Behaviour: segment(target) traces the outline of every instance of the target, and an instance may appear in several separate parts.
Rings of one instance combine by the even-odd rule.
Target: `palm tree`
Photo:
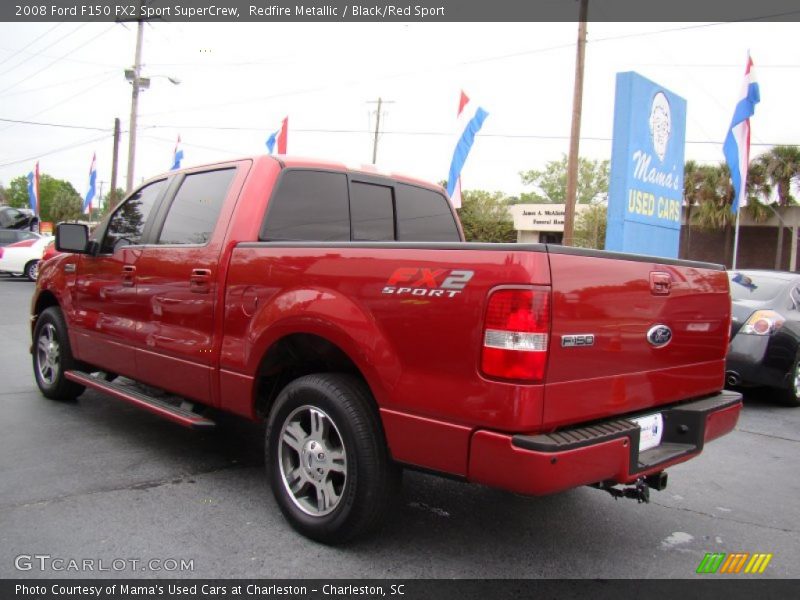
[[[800,148],[793,146],[783,146],[779,145],[758,157],[756,161],[759,169],[763,170],[764,180],[770,184],[770,192],[774,191],[778,206],[787,206],[797,204],[791,193],[791,184],[800,174]],[[775,266],[775,270],[781,268],[782,262],[783,238],[783,223],[779,221]]]
[[[693,165],[687,170],[692,179],[688,181],[685,173],[684,195],[693,199],[694,208],[692,221],[687,221],[705,229],[725,229],[725,241],[724,260],[727,264],[732,258],[733,226],[736,220],[736,215],[732,210],[734,193],[728,165],[723,162],[717,165]],[[759,198],[769,198],[771,191],[771,185],[762,166],[752,161],[749,167],[746,188],[747,205],[741,209],[747,212],[753,222],[764,222],[771,216],[771,210]]]
[[[725,262],[728,263],[731,255],[732,243],[732,226],[735,220],[735,216],[731,209],[733,193],[729,170],[726,164],[722,163],[717,165],[704,165],[697,167],[697,173],[696,196],[699,200],[699,204],[694,212],[694,224],[704,229],[718,230],[725,229]]]
[[[685,221],[687,224],[686,249],[686,256],[691,258],[691,238],[692,210],[700,203],[700,199],[699,189],[702,182],[702,177],[697,162],[690,160],[685,162],[684,171],[683,198],[686,209],[686,214]]]

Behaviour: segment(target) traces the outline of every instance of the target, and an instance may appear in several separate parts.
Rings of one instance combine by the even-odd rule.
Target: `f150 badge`
[[[452,298],[460,294],[465,288],[474,275],[474,270],[455,270],[412,267],[402,267],[395,270],[386,283],[381,294],[394,295],[408,295],[420,297],[445,297]]]
[[[595,334],[572,334],[570,335],[563,335],[561,338],[561,346],[566,348],[571,347],[584,347],[593,346],[595,342]]]

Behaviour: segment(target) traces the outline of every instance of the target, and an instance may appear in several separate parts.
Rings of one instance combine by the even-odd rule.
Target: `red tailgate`
[[[726,272],[712,266],[679,261],[657,262],[653,259],[606,254],[569,248],[550,248],[552,287],[552,333],[546,381],[543,426],[554,427],[634,412],[719,391],[723,386],[725,356],[730,318],[730,302]]]

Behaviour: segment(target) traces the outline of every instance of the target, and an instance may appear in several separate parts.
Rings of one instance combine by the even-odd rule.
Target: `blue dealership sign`
[[[679,249],[683,185],[686,115],[686,101],[663,87],[633,72],[617,73],[614,125],[610,171],[607,233],[605,246],[608,250],[677,258]]]

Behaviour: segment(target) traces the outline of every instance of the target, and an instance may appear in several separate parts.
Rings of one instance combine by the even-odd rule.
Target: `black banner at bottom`
[[[727,599],[761,600],[800,597],[800,580],[727,579],[715,578],[693,580],[520,580],[427,580],[423,579],[371,580],[231,580],[175,580],[153,579],[145,580],[81,579],[0,580],[0,597],[4,600],[137,600],[142,599],[157,600],[178,598],[184,600],[327,600],[361,598],[366,599],[393,598],[397,600],[418,600],[453,598],[460,600],[531,599],[594,599],[644,598],[651,600],[680,598],[686,600],[723,596]]]

